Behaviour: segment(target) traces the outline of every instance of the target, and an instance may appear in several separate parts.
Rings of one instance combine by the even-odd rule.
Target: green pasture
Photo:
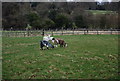
[[[39,41],[42,40],[42,37],[3,37],[2,42],[2,53],[3,61],[2,65],[3,69],[2,74],[3,79],[104,79],[112,79],[119,78],[117,73],[118,71],[118,35],[67,35],[65,36],[54,36],[54,37],[63,39],[68,43],[68,47],[64,48],[58,47],[53,49],[45,50],[40,50],[39,45]]]

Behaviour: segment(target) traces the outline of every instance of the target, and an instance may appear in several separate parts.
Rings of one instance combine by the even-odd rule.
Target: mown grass
[[[71,35],[65,36],[55,36],[53,37],[65,39],[64,40],[68,42],[68,47],[66,48],[60,48],[60,47],[48,50],[40,50],[39,45],[39,41],[42,40],[42,37],[12,37],[4,37],[3,40],[2,55],[3,53],[3,79],[103,79],[101,78],[108,79],[113,78],[118,78],[117,74],[118,70],[118,36],[116,35]]]

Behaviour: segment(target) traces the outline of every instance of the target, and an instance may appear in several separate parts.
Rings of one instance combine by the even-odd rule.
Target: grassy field
[[[118,55],[118,36],[116,35],[71,35],[65,36],[55,36],[55,37],[64,39],[68,43],[68,47],[64,48],[60,48],[60,47],[48,50],[40,50],[39,47],[39,41],[43,38],[41,37],[10,37],[4,37],[3,40],[3,45],[2,49],[3,57],[3,79],[61,79],[103,79],[118,78],[117,74],[118,70],[118,59],[117,61]]]

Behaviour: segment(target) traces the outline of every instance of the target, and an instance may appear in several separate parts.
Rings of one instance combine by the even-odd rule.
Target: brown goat
[[[62,39],[58,38],[54,39],[56,38],[53,39],[56,46],[57,45],[59,44],[61,48],[62,47],[67,47],[67,43],[64,43],[66,42]]]

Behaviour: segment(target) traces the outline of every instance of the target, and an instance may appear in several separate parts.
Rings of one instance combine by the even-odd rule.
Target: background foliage
[[[3,19],[2,17],[3,27],[4,30],[8,30],[12,28],[14,30],[20,29],[24,30],[26,28],[27,24],[30,24],[32,27],[32,29],[50,29],[73,28],[73,22],[76,26],[76,28],[114,28],[118,28],[118,4],[117,2],[107,3],[98,4],[97,2],[64,2],[58,3],[60,2],[53,3],[55,2],[45,3],[41,2],[36,2],[28,3],[30,2],[20,3],[11,2],[9,3],[5,2],[5,3],[3,2],[2,8]]]

